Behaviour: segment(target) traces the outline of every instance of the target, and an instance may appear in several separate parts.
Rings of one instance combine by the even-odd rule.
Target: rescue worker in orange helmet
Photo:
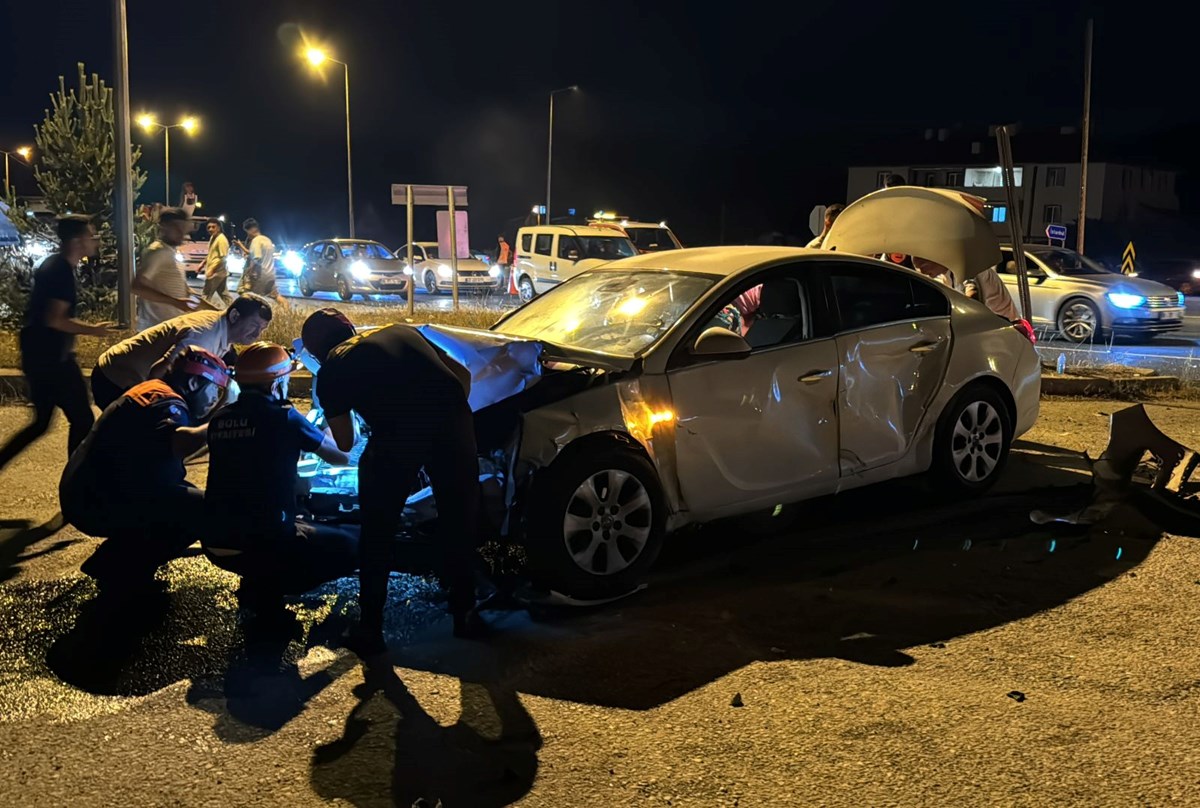
[[[199,426],[229,382],[229,371],[223,360],[203,349],[189,346],[175,359],[163,379],[149,380],[131,388],[106,409],[81,445],[72,454],[59,484],[60,506],[65,520],[85,533],[107,539],[81,569],[96,580],[102,592],[131,593],[151,583],[157,567],[180,554],[198,538],[203,510],[203,492],[187,481],[184,460],[204,446],[208,425]]]
[[[238,400],[220,409],[211,420],[208,433],[210,463],[205,503],[204,551],[213,564],[243,577],[238,600],[261,617],[282,616],[283,595],[297,594],[353,572],[358,564],[357,536],[333,526],[302,521],[297,518],[297,465],[301,452],[312,452],[332,464],[345,465],[349,459],[332,440],[292,407],[287,398],[288,379],[298,365],[282,346],[260,341],[241,351],[233,374],[241,390]]]

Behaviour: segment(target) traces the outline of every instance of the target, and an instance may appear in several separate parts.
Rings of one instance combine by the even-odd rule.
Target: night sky
[[[1084,23],[1089,13],[1097,18],[1092,130],[1097,142],[1190,144],[1199,115],[1193,100],[1198,70],[1189,27],[1136,3],[833,3],[726,3],[721,14],[699,13],[695,3],[586,4],[442,2],[246,2],[170,3],[128,0],[132,111],[153,110],[163,121],[194,113],[203,121],[198,137],[172,132],[172,194],[184,179],[195,181],[207,211],[257,217],[277,243],[345,234],[345,156],[341,67],[329,65],[323,83],[299,57],[301,31],[350,65],[358,233],[401,244],[403,211],[390,205],[391,182],[468,184],[473,244],[490,247],[503,221],[525,214],[544,195],[547,91],[577,82],[583,91],[556,100],[554,209],[616,208],[636,218],[668,219],[686,244],[716,243],[724,227],[726,241],[745,241],[771,230],[804,235],[810,207],[844,197],[846,164],[872,162],[873,146],[920,138],[924,129],[1021,121],[1031,125],[1077,125],[1081,110]],[[99,0],[44,0],[38,3],[5,2],[2,14],[0,149],[28,143],[60,73],[73,79],[76,61],[112,79],[110,2]],[[135,130],[150,177],[140,202],[162,197],[162,139]],[[1165,145],[1159,161],[1190,167],[1191,149]],[[20,190],[34,191],[27,169],[13,167]],[[433,238],[431,216],[419,218],[418,238]]]

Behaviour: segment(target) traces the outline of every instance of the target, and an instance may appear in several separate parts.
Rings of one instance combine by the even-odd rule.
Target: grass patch
[[[407,309],[402,306],[376,306],[352,304],[334,306],[345,312],[356,325],[368,325],[398,323],[423,324],[427,323],[476,328],[488,328],[502,316],[503,312],[496,309],[476,306],[463,306],[458,311],[418,308],[412,318],[407,318]],[[299,336],[303,322],[310,313],[321,305],[291,300],[291,307],[286,310],[277,307],[264,339],[290,347],[293,340]],[[103,337],[79,336],[76,341],[76,350],[81,367],[88,369],[94,366],[98,358],[108,347],[130,336],[134,332],[125,332]],[[20,368],[20,358],[17,332],[5,330],[0,332],[0,368]]]

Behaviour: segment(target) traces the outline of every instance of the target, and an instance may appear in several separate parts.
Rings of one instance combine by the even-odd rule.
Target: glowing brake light
[[[1013,322],[1013,327],[1030,340],[1031,344],[1036,344],[1037,340],[1036,335],[1030,323],[1024,319],[1020,319]]]

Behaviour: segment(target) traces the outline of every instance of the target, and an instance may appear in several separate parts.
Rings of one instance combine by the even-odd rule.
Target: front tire
[[[354,296],[354,293],[345,277],[337,279],[337,292],[341,300],[348,302],[352,300]]]
[[[1059,311],[1056,325],[1061,336],[1066,340],[1077,343],[1091,342],[1102,336],[1100,316],[1098,309],[1092,302],[1082,298],[1074,298],[1066,302]]]
[[[534,298],[536,294],[533,282],[528,276],[522,276],[518,283],[518,295],[523,304],[529,302]]]
[[[424,276],[424,283],[425,291],[432,296],[438,293],[437,283],[435,274],[431,271],[427,271]]]
[[[951,401],[939,421],[935,438],[931,471],[938,484],[939,490],[971,494],[984,492],[995,483],[1007,462],[1013,434],[1012,416],[1000,395],[988,386],[977,384],[965,389]]]
[[[643,456],[630,449],[614,446],[564,456],[551,465],[534,493],[526,543],[532,576],[538,584],[578,599],[602,599],[616,597],[633,591],[644,579],[659,554],[665,530],[666,503],[654,466]]]

